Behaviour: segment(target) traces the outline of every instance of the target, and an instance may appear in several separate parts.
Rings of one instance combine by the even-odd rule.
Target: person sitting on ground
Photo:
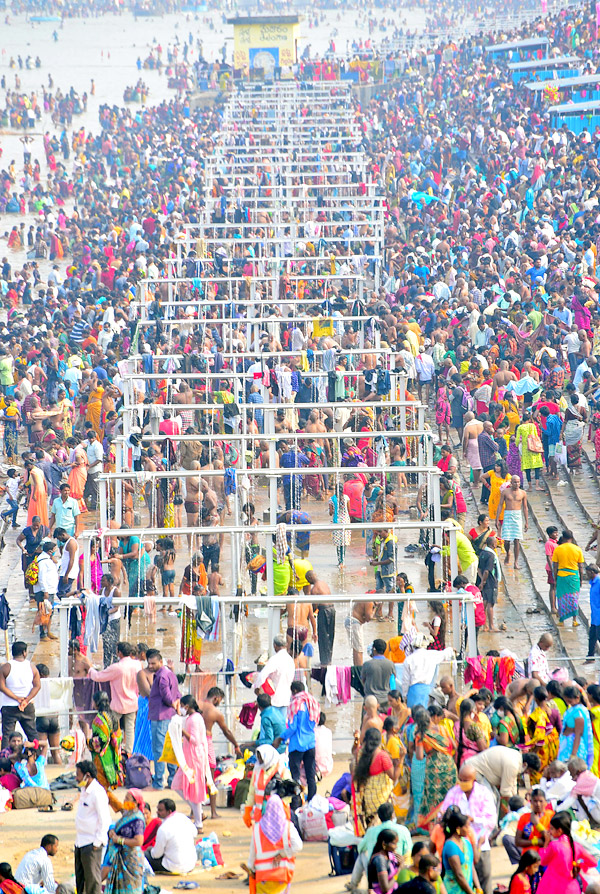
[[[192,821],[181,813],[177,813],[175,802],[169,798],[159,800],[157,807],[157,815],[162,821],[157,831],[155,845],[143,853],[155,873],[169,873],[181,875],[191,872],[195,867],[197,859],[195,845],[195,840],[197,833],[196,827]]]
[[[24,889],[14,878],[11,865],[5,861],[0,864],[0,890],[1,894],[24,894]]]
[[[20,787],[21,781],[17,774],[13,770],[13,766],[9,758],[3,757],[0,760],[0,786],[10,792],[11,792]]]
[[[368,885],[369,891],[379,890],[383,894],[392,894],[399,888],[395,879],[399,868],[399,860],[395,852],[398,840],[395,830],[387,828],[379,832],[373,849],[373,853],[368,866]]]
[[[24,887],[26,894],[73,894],[74,890],[73,885],[67,883],[59,884],[55,881],[51,859],[58,852],[59,840],[55,834],[46,834],[41,839],[40,846],[26,853],[17,867],[14,874],[15,880]]]
[[[561,810],[572,810],[577,819],[581,821],[588,820],[594,828],[600,821],[600,779],[589,770],[585,761],[581,758],[575,757],[570,760],[567,765],[570,775],[574,782],[574,786],[570,793],[556,809]]]
[[[158,817],[153,818],[151,808],[148,802],[145,802],[143,814],[145,822],[144,839],[142,845],[142,850],[145,851],[155,846],[157,831],[163,821]]]
[[[46,760],[47,743],[42,742],[38,743],[31,743],[25,742],[23,749],[23,759],[15,765],[15,771],[22,782],[21,787],[32,787],[43,788],[49,790],[50,786],[45,772]]]

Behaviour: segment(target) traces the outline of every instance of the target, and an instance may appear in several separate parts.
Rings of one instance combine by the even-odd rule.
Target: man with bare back
[[[201,465],[197,460],[190,463],[190,470],[195,470],[199,473],[197,477],[193,476],[185,478],[185,493],[184,506],[187,518],[187,525],[190,527],[197,527],[198,523],[200,504],[200,497],[199,493],[200,485],[200,473]],[[188,545],[191,545],[192,534],[187,533]]]
[[[506,553],[505,564],[509,564],[511,542],[514,542],[514,567],[517,568],[520,544],[523,538],[523,532],[528,530],[528,506],[526,492],[521,488],[519,476],[513,474],[509,487],[503,490],[496,516],[496,526],[499,527],[499,520],[504,507],[504,519],[502,523],[501,537],[504,541]]]
[[[492,382],[492,399],[496,401],[499,389],[503,389],[507,386],[509,382],[518,380],[516,376],[510,369],[507,360],[501,360],[500,363],[498,372],[494,375]]]
[[[215,686],[208,690],[205,699],[198,699],[199,707],[205,724],[208,747],[209,765],[212,772],[216,766],[216,758],[212,734],[213,727],[215,723],[221,730],[226,739],[234,746],[236,757],[241,758],[242,752],[233,734],[229,729],[225,721],[225,717],[219,708],[225,696],[223,690]],[[216,792],[210,795],[211,819],[219,818],[216,809]]]
[[[370,695],[365,698],[363,708],[363,720],[360,733],[360,743],[364,742],[364,738],[367,730],[373,728],[381,732],[383,731],[383,721],[379,713],[379,707],[377,699],[374,695]]]
[[[292,601],[287,603],[286,606],[288,625],[286,633],[288,652],[293,642],[301,647],[307,642],[309,631],[309,623],[312,629],[313,642],[317,640],[317,625],[313,610],[313,606],[308,603],[300,603]],[[290,595],[297,594],[298,590],[289,590]]]

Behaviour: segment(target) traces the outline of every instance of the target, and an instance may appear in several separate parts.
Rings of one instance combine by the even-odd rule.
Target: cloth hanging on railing
[[[515,675],[516,664],[514,658],[507,656],[498,658],[498,657],[477,656],[473,658],[467,658],[464,676],[465,683],[471,683],[477,690],[485,687],[504,696],[507,687]]]
[[[361,677],[361,666],[322,666],[311,669],[311,678],[322,684],[322,695],[327,696],[326,684],[327,674],[329,670],[331,680],[333,680],[333,670],[336,671],[336,680],[335,689],[331,684],[331,692],[335,691],[338,699],[337,703],[345,703],[349,700],[348,687],[348,676],[349,674],[350,687],[356,691],[363,699],[365,696],[364,689]],[[337,670],[344,671],[341,675],[341,682],[337,674]]]
[[[98,652],[100,631],[100,597],[92,592],[86,591],[85,595],[86,619],[84,634],[84,643],[92,653]]]
[[[97,710],[93,702],[93,698],[96,692],[101,690],[107,693],[111,698],[111,687],[108,681],[99,683],[86,677],[82,678],[73,678],[73,704],[78,714],[88,714],[97,713]]]
[[[335,705],[346,704],[351,698],[351,670],[350,666],[329,666],[326,671],[324,686],[326,699],[329,704]]]

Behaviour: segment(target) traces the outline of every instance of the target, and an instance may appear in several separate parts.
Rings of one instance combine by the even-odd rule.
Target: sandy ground
[[[40,814],[34,810],[13,811],[0,815],[1,860],[9,861],[14,869],[26,851],[39,844],[38,838],[50,831],[60,838],[60,849],[53,862],[55,877],[58,881],[70,881],[73,873],[73,847],[75,835],[75,812],[60,812],[60,806],[67,801],[74,801],[79,795],[74,791],[58,792],[58,802],[53,814]],[[248,858],[250,834],[237,811],[230,809],[219,809],[219,820],[205,822],[206,834],[215,831],[219,838],[225,866],[206,871],[199,868],[184,879],[198,881],[201,888],[208,884],[223,894],[239,894],[246,889],[240,864]],[[320,894],[340,894],[347,877],[329,877],[330,867],[327,846],[325,842],[308,842],[298,857],[293,885],[318,883]],[[512,870],[502,846],[492,849],[492,862],[494,873],[494,883],[507,882]],[[337,760],[332,775],[319,784],[319,793],[326,794],[340,774],[347,771],[347,761]],[[180,879],[172,876],[158,876],[156,881],[166,893],[172,890]],[[168,793],[147,789],[144,794],[153,811],[158,801]],[[229,870],[239,873],[240,879],[229,881],[217,881],[215,877]],[[176,794],[177,809],[186,810],[186,806]],[[51,767],[48,775],[57,775]]]

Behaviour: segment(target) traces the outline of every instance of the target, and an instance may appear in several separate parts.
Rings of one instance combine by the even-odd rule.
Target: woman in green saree
[[[424,789],[417,824],[419,828],[427,829],[436,816],[440,805],[449,791],[457,783],[457,768],[453,757],[454,749],[454,742],[450,740],[445,731],[439,724],[432,722],[431,712],[435,711],[438,720],[437,711],[443,717],[441,709],[432,706],[428,711],[419,712],[415,722],[417,728],[415,732],[415,756],[419,760],[426,759]]]
[[[88,746],[93,758],[93,762],[97,770],[98,780],[107,792],[110,805],[116,810],[120,810],[120,802],[112,795],[111,790],[116,788],[123,784],[123,776],[121,768],[121,756],[122,732],[119,727],[119,719],[110,708],[110,702],[107,693],[103,691],[99,691],[94,694],[93,700],[98,712],[92,723],[91,736],[88,742]]]

